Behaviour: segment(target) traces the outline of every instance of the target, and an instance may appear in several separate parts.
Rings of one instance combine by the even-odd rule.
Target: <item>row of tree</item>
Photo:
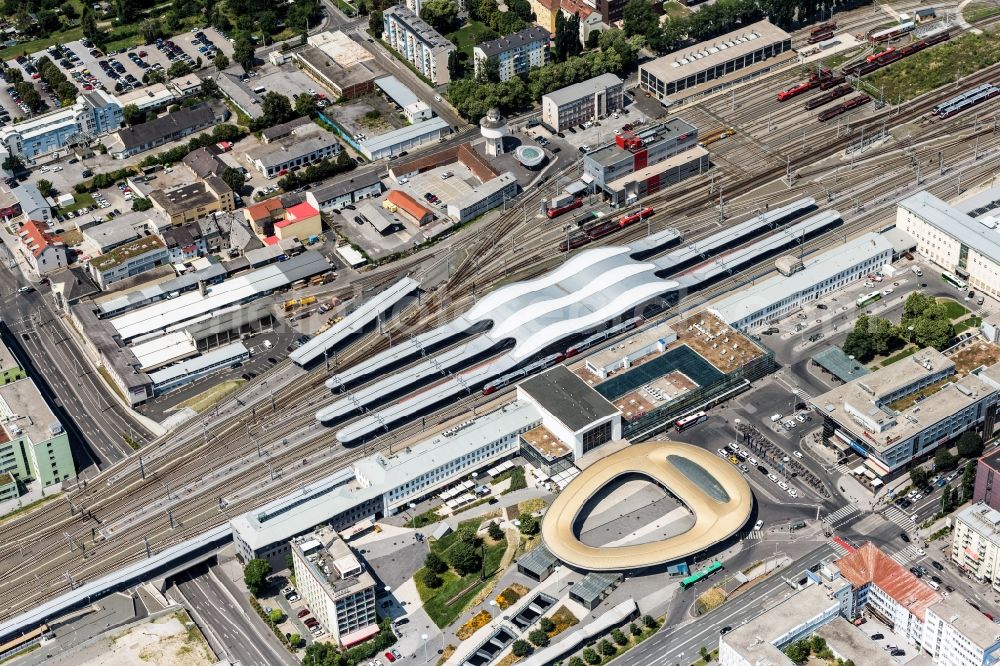
[[[14,88],[21,101],[26,104],[31,112],[37,112],[43,109],[45,105],[40,95],[33,84],[24,80],[20,69],[12,68],[8,68],[4,70],[4,77]]]
[[[859,315],[851,332],[847,335],[843,347],[844,353],[863,363],[878,355],[884,355],[912,341],[922,347],[932,347],[939,350],[944,348],[954,335],[954,328],[951,323],[948,308],[931,296],[915,291],[910,294],[905,302],[901,323],[897,326],[887,319],[865,314]]]
[[[74,103],[79,90],[66,76],[60,68],[47,56],[41,56],[37,62],[37,68],[42,81],[48,84],[52,90],[59,98],[63,106]]]

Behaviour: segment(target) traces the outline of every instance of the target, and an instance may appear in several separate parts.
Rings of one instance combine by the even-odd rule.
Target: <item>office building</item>
[[[334,95],[334,100],[342,98],[351,99],[373,92],[375,80],[384,74],[369,51],[342,31],[326,31],[308,37],[306,47],[293,51],[293,57],[301,63],[305,72],[323,85],[331,89]]]
[[[952,593],[944,597],[927,609],[922,647],[933,656],[933,663],[945,666],[990,666],[996,663],[1000,657],[1000,627],[982,613],[973,611],[965,599]]]
[[[976,478],[973,496],[973,502],[982,502],[994,509],[1000,511],[1000,449],[995,449],[978,459]]]
[[[519,186],[515,177],[511,172],[505,172],[475,187],[449,203],[447,207],[448,216],[457,222],[462,223],[475,218],[503,204],[506,200],[511,199],[517,195]]]
[[[67,249],[60,236],[55,235],[47,223],[33,220],[29,220],[20,227],[18,234],[18,249],[28,264],[34,272],[41,276],[64,269],[67,265]]]
[[[913,355],[844,384],[811,399],[813,407],[823,420],[823,439],[842,453],[855,452],[863,458],[863,464],[859,469],[876,487],[905,468],[912,460],[931,455],[939,445],[949,442],[970,429],[980,429],[989,436],[995,427],[997,404],[1000,398],[1000,368],[996,365],[956,379],[956,364],[948,357],[929,347]]]
[[[525,75],[531,68],[543,66],[549,62],[549,47],[550,31],[536,25],[515,33],[476,45],[473,50],[474,66],[476,76],[480,76],[487,60],[494,59],[498,64],[500,81],[505,81],[515,76]]]
[[[154,236],[146,236],[116,247],[105,254],[92,258],[87,264],[90,275],[98,286],[103,290],[113,283],[150,270],[158,266],[169,263],[171,254],[160,237]]]
[[[557,90],[542,96],[542,122],[559,132],[571,126],[604,117],[623,108],[623,81],[615,75],[608,73]]]
[[[36,482],[44,488],[59,484],[77,475],[67,433],[30,378],[24,378],[0,386],[0,472],[10,474],[22,487],[31,482]]]
[[[360,559],[332,528],[325,527],[310,535],[292,541],[291,552],[296,585],[306,605],[325,631],[344,648],[349,647],[368,639],[378,632],[375,581]]]
[[[995,591],[1000,592],[1000,512],[981,501],[960,510],[954,517],[954,525],[952,537],[951,559],[970,575],[980,582],[991,585]]]
[[[987,216],[978,219],[939,199],[928,192],[922,191],[910,196],[898,203],[896,225],[915,239],[919,254],[965,281],[970,288],[987,292],[995,297],[1000,296],[1000,234],[997,230],[997,224]]]
[[[338,155],[341,147],[332,134],[310,124],[296,129],[287,137],[248,150],[246,154],[247,161],[256,171],[269,178],[284,176],[291,170],[307,166]]]
[[[30,161],[35,157],[64,147],[72,143],[88,143],[97,137],[117,130],[122,122],[123,108],[115,97],[102,90],[81,92],[74,105],[47,113],[0,129],[0,142],[9,152]]]
[[[342,209],[349,204],[353,204],[365,199],[379,196],[383,190],[383,185],[379,174],[376,170],[362,173],[356,173],[346,178],[315,187],[306,192],[306,200],[315,208],[323,212],[327,212],[337,209]]]
[[[418,72],[428,79],[436,86],[450,81],[447,64],[449,55],[456,47],[425,22],[410,8],[399,5],[395,5],[383,11],[383,40],[416,68]]]
[[[170,224],[177,225],[197,220],[218,211],[232,211],[236,209],[234,193],[220,176],[209,175],[198,181],[164,190],[154,190],[149,194],[149,198],[155,209],[161,213]]]
[[[680,104],[763,74],[780,65],[787,63],[797,56],[791,47],[791,36],[768,21],[763,20],[707,41],[671,53],[639,66],[639,86],[666,105]]]
[[[805,305],[831,292],[839,290],[873,272],[878,272],[892,261],[893,246],[881,233],[867,233],[820,254],[804,259],[788,257],[778,261],[789,268],[777,275],[755,283],[752,289],[746,289],[732,293],[713,304],[710,309],[731,326],[745,331],[773,323],[799,310]]]
[[[207,103],[193,107],[180,109],[140,124],[121,129],[116,134],[109,147],[110,154],[117,159],[121,159],[157,148],[186,137],[224,122],[228,116],[228,111],[224,105],[213,106]]]
[[[612,205],[630,205],[640,201],[643,197],[654,194],[691,176],[703,173],[710,168],[709,151],[701,146],[695,146],[654,164],[621,176],[604,184],[603,189],[605,195]]]
[[[123,109],[130,105],[134,105],[142,112],[154,112],[165,108],[178,99],[178,95],[163,83],[156,83],[117,96],[118,102]]]

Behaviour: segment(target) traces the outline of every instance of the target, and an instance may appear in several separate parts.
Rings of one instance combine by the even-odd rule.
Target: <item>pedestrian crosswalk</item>
[[[812,396],[800,388],[796,387],[793,389],[793,393],[802,401],[806,401],[811,400]]]
[[[915,525],[908,515],[896,506],[889,506],[882,511],[882,515],[888,520],[896,524],[904,530],[909,530]]]
[[[826,516],[821,520],[832,526],[835,526],[846,521],[855,515],[860,513],[860,511],[855,505],[847,505]]]
[[[751,541],[762,540],[763,536],[762,530],[753,530],[743,537],[745,541]]]
[[[903,565],[906,565],[922,555],[917,546],[909,545],[891,556],[893,559]]]
[[[842,474],[848,474],[851,470],[850,464],[845,463],[841,463],[843,464],[838,464],[832,467],[831,469]]]
[[[831,539],[829,542],[830,545],[836,553],[838,557],[843,557],[849,554],[851,552],[847,548],[835,539]]]

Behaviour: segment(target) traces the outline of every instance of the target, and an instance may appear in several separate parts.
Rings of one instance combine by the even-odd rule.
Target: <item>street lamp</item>
[[[424,651],[424,660],[426,663],[427,659],[427,645],[428,635],[426,634],[421,634],[421,640],[423,641]]]
[[[416,518],[415,510],[417,505],[411,501],[408,506],[411,512],[411,524],[413,529],[415,529],[415,516]]]
[[[498,615],[498,611],[494,609],[496,609],[498,605],[496,600],[492,599],[488,602],[491,607],[491,629],[495,628],[495,622]]]

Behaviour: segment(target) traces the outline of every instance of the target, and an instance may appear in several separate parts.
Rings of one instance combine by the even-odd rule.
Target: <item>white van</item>
[[[770,418],[771,422],[777,422],[781,420],[781,414],[773,414]]]
[[[269,340],[265,340],[263,343],[264,348],[269,350],[273,347],[273,343]]]
[[[936,591],[940,589],[940,585],[934,581],[932,580],[925,580],[924,582],[934,590]]]
[[[921,269],[917,266],[913,266],[911,269],[914,274],[919,277],[922,277],[923,274]]]

